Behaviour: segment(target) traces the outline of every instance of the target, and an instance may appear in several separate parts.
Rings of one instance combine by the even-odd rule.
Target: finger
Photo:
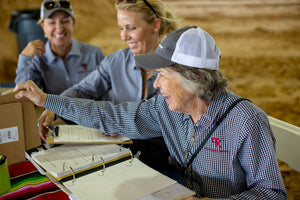
[[[18,84],[17,84],[13,90],[13,92],[16,92],[27,88],[26,83],[20,83]]]
[[[45,48],[44,43],[41,43],[41,45],[40,43],[38,47],[37,45],[36,52],[40,57],[45,53]]]
[[[117,137],[121,134],[115,133],[110,135],[112,137]]]
[[[20,99],[26,97],[26,91],[24,90],[20,90],[15,94],[15,98],[18,99]]]
[[[39,134],[41,139],[46,142],[46,138],[45,135],[48,131],[49,130],[40,123],[39,126]]]
[[[111,136],[109,134],[103,133],[102,134],[106,136]]]

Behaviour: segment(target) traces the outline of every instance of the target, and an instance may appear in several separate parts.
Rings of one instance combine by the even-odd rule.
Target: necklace
[[[185,155],[184,158],[184,166],[186,166],[188,161],[188,156],[191,151],[192,147],[194,146],[196,139],[196,133],[195,131],[193,135],[190,139],[190,143],[187,148],[186,152],[183,154]]]

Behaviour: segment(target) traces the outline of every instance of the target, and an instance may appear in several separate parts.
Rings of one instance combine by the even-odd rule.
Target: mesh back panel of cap
[[[220,52],[215,43],[212,37],[204,31],[199,28],[192,28],[183,33],[178,40],[176,44],[176,47],[173,53],[171,60],[176,63],[192,67],[201,68],[214,69],[218,69],[219,65],[219,58]]]

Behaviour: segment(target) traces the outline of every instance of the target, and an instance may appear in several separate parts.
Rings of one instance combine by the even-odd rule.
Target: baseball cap
[[[169,33],[161,42],[155,51],[151,53],[140,55],[134,56],[137,66],[147,69],[156,69],[178,64],[184,65],[189,67],[210,69],[215,70],[219,69],[220,56],[221,54],[213,38],[206,32],[200,28],[196,26],[186,26],[176,30]]]
[[[70,0],[44,0],[41,6],[40,17],[41,19],[45,19],[51,16],[54,12],[59,11],[63,11],[67,13],[74,18],[73,10],[71,5],[69,1]]]

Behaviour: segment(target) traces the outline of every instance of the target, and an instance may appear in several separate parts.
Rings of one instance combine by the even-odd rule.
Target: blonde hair
[[[161,24],[159,32],[159,36],[165,35],[172,31],[176,30],[177,28],[177,23],[178,19],[175,18],[174,15],[165,9],[164,5],[161,0],[147,0],[156,12],[158,16],[147,6],[143,0],[136,0],[134,3],[130,2],[128,4],[126,0],[125,0],[121,2],[120,3],[116,2],[115,6],[116,10],[124,10],[132,12],[140,12],[144,14],[144,19],[147,23],[152,24],[157,17],[161,19]]]

